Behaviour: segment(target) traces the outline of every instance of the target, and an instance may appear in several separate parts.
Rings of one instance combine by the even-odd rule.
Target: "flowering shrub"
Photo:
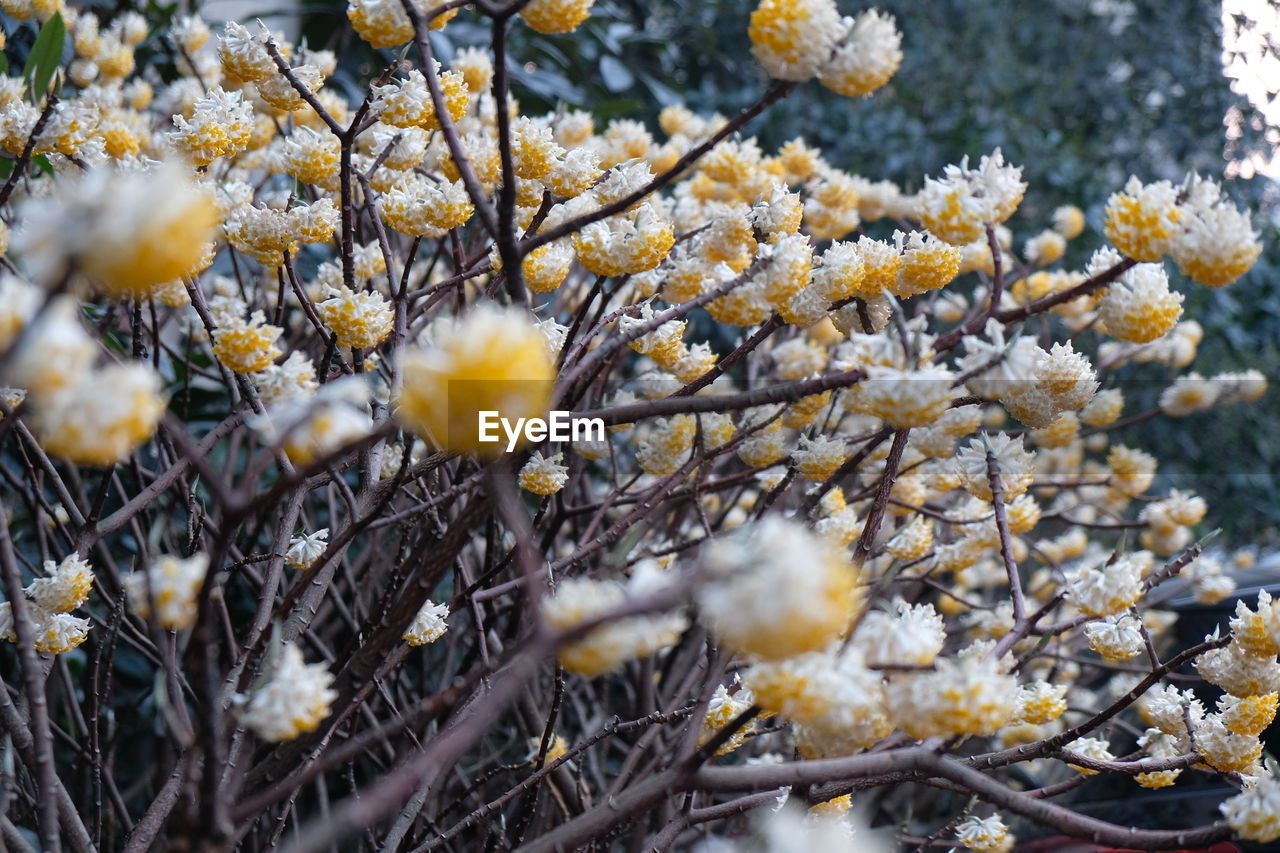
[[[0,525],[1,631],[14,675],[0,718],[15,754],[5,840],[42,847],[147,849],[163,841],[221,849],[575,848],[631,835],[632,844],[668,850],[710,829],[709,849],[867,848],[881,837],[1009,851],[1012,826],[1038,824],[1101,843],[1153,849],[1280,837],[1280,782],[1261,755],[1280,692],[1280,610],[1266,593],[1239,603],[1227,630],[1185,648],[1175,642],[1167,591],[1183,584],[1204,604],[1230,598],[1235,581],[1195,538],[1210,508],[1191,492],[1152,493],[1158,466],[1133,426],[1260,398],[1267,380],[1254,370],[1206,378],[1190,372],[1201,329],[1183,314],[1184,291],[1235,282],[1262,251],[1249,219],[1207,178],[1145,184],[1135,176],[1106,201],[1105,236],[1083,270],[1059,265],[1085,216],[1068,207],[1016,244],[1008,223],[1030,188],[999,150],[940,167],[917,194],[844,170],[798,137],[775,149],[743,135],[755,117],[811,80],[829,97],[866,97],[891,79],[902,59],[897,21],[873,10],[844,18],[832,0],[762,0],[745,29],[754,57],[775,82],[733,119],[668,106],[659,128],[572,111],[523,116],[508,89],[507,32],[570,33],[591,14],[591,0],[352,0],[349,25],[388,62],[357,94],[327,86],[339,58],[233,22],[217,37],[195,16],[152,34],[144,16],[2,0],[12,29],[41,27],[22,74],[0,84],[5,269],[0,280],[0,443],[8,492]],[[1153,789],[1176,785],[1186,771],[1216,775],[1239,790],[1221,804],[1223,821],[1192,829],[1134,829],[1083,816],[1056,800],[1098,773]],[[608,432],[555,442],[528,429],[507,444],[485,442],[484,416],[529,423],[555,410],[598,421]],[[492,27],[492,42],[439,63],[430,38],[464,8]],[[941,815],[859,792],[908,783],[973,794],[973,802]],[[1127,362],[1160,362],[1170,377],[1154,408],[1136,410],[1114,373]],[[178,74],[165,82],[134,55],[145,41],[169,50]],[[1215,710],[1182,686],[1188,663],[1211,688]]]

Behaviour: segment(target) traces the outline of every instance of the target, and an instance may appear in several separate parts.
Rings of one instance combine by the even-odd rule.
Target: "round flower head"
[[[1142,494],[1150,487],[1156,472],[1157,460],[1148,453],[1121,445],[1115,445],[1110,450],[1107,459],[1107,463],[1111,476],[1110,484],[1123,494],[1132,497]]]
[[[400,0],[348,0],[347,16],[359,36],[375,48],[394,47],[411,40],[414,35],[412,24]],[[429,28],[435,31],[442,28],[459,12],[457,8],[436,12],[444,4],[443,0],[414,0],[414,5],[419,14],[426,20]]]
[[[804,81],[814,77],[830,59],[837,37],[843,30],[840,16],[833,0],[763,0],[751,15],[748,33],[756,59],[770,76],[781,80]]]
[[[1169,290],[1167,275],[1160,264],[1140,264],[1124,273],[1105,293],[1098,307],[1099,316],[1108,333],[1120,340],[1135,343],[1148,343],[1162,337],[1173,328],[1182,313],[1183,294]]]
[[[718,357],[706,343],[698,343],[687,349],[671,368],[679,380],[683,383],[690,383],[703,376],[715,366]]]
[[[250,375],[262,403],[268,407],[292,397],[305,397],[315,392],[317,385],[314,363],[301,352],[293,351],[281,365],[271,364],[262,370]]]
[[[901,299],[941,288],[951,282],[959,272],[961,255],[960,250],[937,239],[927,232],[912,232],[908,235],[899,231],[894,234],[902,260],[896,281],[891,287],[893,293]]]
[[[1211,408],[1214,404],[1218,395],[1219,384],[1213,380],[1204,378],[1196,372],[1182,376],[1176,377],[1173,383],[1162,392],[1159,402],[1160,410],[1171,417],[1185,417],[1191,414]]]
[[[918,198],[919,213],[922,224],[937,237],[956,246],[962,246],[984,238],[984,226],[1003,222],[1017,209],[1027,185],[1021,179],[1021,167],[1006,165],[998,148],[992,155],[983,157],[976,169],[969,168],[967,156],[959,166],[947,165],[942,179],[927,178]]]
[[[629,341],[629,345],[634,351],[650,356],[660,367],[671,368],[685,352],[682,337],[686,324],[685,320],[670,320],[652,330]],[[619,318],[617,327],[619,333],[629,338],[633,338],[634,330],[644,326],[652,320],[654,315],[650,303],[645,303],[641,308],[641,313],[636,317],[625,315]]]
[[[33,277],[53,285],[69,271],[79,272],[98,284],[109,297],[118,299],[147,297],[159,285],[192,274],[204,264],[206,245],[212,237],[217,218],[211,195],[180,166],[166,164],[151,172],[115,172],[105,169],[93,170],[80,180],[60,181],[53,196],[32,200],[23,206],[21,218],[24,224],[18,249]]]
[[[905,526],[886,544],[885,550],[898,560],[907,561],[916,560],[926,555],[933,543],[933,523],[926,517],[921,514]]]
[[[700,747],[711,741],[723,728],[750,708],[754,703],[754,696],[750,690],[744,687],[731,694],[726,686],[720,684],[709,701],[697,743]],[[752,726],[748,724],[738,729],[717,751],[716,755],[725,755],[735,750],[745,742]]]
[[[894,675],[889,680],[886,691],[890,716],[906,734],[918,739],[961,734],[990,735],[1012,719],[1017,710],[1019,689],[1015,678],[1004,673],[1004,664],[988,655],[993,646],[991,641],[981,641],[968,647],[952,657],[940,657],[935,662],[935,671]]]
[[[258,93],[267,104],[282,112],[291,112],[304,108],[306,102],[290,81],[281,74],[277,73],[273,76],[258,83]],[[324,76],[319,68],[309,63],[292,67],[291,72],[295,79],[313,94],[320,88],[324,81]]]
[[[995,814],[988,818],[968,817],[956,827],[956,840],[975,853],[1008,853],[1012,848],[1015,840],[999,815]]]
[[[333,190],[338,188],[337,178],[340,165],[340,144],[338,139],[330,133],[321,133],[309,127],[301,127],[286,139],[280,153],[280,159],[286,173],[304,183],[313,184],[325,189]]]
[[[1236,209],[1224,199],[1216,183],[1193,176],[1186,190],[1187,200],[1179,209],[1181,216],[1178,227],[1169,240],[1169,250],[1183,273],[1198,282],[1213,287],[1220,287],[1232,283],[1254,265],[1262,250],[1257,234],[1252,228],[1249,212]]]
[[[1027,241],[1024,250],[1024,256],[1028,263],[1037,266],[1046,266],[1060,260],[1066,249],[1066,239],[1056,231],[1047,230]]]
[[[876,298],[882,294],[883,287],[869,294],[863,286],[866,271],[861,252],[856,243],[835,241],[823,254],[813,270],[813,284],[828,301],[833,302],[853,297]]]
[[[445,634],[449,628],[446,621],[449,614],[448,605],[441,603],[435,603],[429,600],[422,606],[402,638],[411,646],[420,646],[430,644]]]
[[[934,663],[946,640],[943,620],[931,604],[915,605],[897,602],[896,615],[880,610],[872,610],[866,614],[854,638],[855,645],[862,650],[868,664],[875,666],[928,666]]]
[[[1263,657],[1280,655],[1280,602],[1275,602],[1266,590],[1261,590],[1258,595],[1256,612],[1250,609],[1244,601],[1237,602],[1234,616],[1229,624],[1233,639],[1243,647],[1252,653]]]
[[[566,669],[588,677],[594,677],[614,670],[631,660],[649,657],[675,644],[688,626],[687,617],[677,612],[612,620],[592,629],[581,639],[562,645],[557,656]],[[561,633],[572,631],[623,606],[629,598],[653,595],[670,581],[652,560],[637,564],[632,576],[627,582],[573,578],[560,582],[553,595],[543,601],[541,618],[548,628]]]
[[[1137,745],[1143,748],[1147,755],[1153,758],[1174,758],[1182,753],[1177,738],[1154,728],[1150,728],[1137,740]],[[1144,788],[1157,789],[1173,785],[1182,772],[1181,767],[1175,769],[1138,774],[1133,779]]]
[[[265,266],[274,268],[283,264],[283,254],[296,252],[300,238],[296,220],[289,211],[248,205],[236,209],[228,218],[223,229],[230,244]]]
[[[1228,730],[1236,734],[1252,737],[1260,736],[1275,719],[1278,702],[1278,693],[1273,692],[1265,694],[1252,696],[1242,698],[1227,694],[1218,699],[1219,716]]]
[[[478,428],[480,412],[494,412],[514,423],[517,418],[538,418],[546,412],[555,371],[542,333],[523,312],[498,308],[486,303],[460,318],[435,324],[427,332],[426,345],[405,353],[403,364],[403,385],[396,403],[397,418],[407,427],[441,447],[471,452],[498,453],[505,447],[504,441],[482,442]]]
[[[1242,792],[1224,801],[1219,808],[1234,832],[1244,840],[1267,843],[1280,838],[1280,780],[1273,776],[1267,775],[1250,780]]]
[[[408,235],[429,238],[442,236],[451,229],[462,226],[475,211],[462,181],[439,184],[424,178],[416,178],[379,196],[377,203],[379,213],[391,228]]]
[[[375,96],[371,106],[373,111],[383,123],[397,127],[419,127],[429,131],[441,129],[428,84],[421,70],[413,69],[406,78],[381,85],[374,85],[371,90]],[[469,102],[469,97],[464,79],[460,73],[453,71],[440,72],[438,61],[433,72],[436,76],[451,120],[457,122],[465,115]]]
[[[673,225],[663,214],[660,206],[651,199],[642,203],[634,214],[621,214],[600,222],[591,223],[572,236],[571,242],[583,267],[596,275],[617,276],[644,272],[658,266],[671,250],[675,240]]]
[[[531,28],[540,33],[547,34],[559,34],[573,31],[588,17],[595,0],[532,0],[520,10],[520,15]]]
[[[90,593],[95,578],[88,564],[73,553],[58,564],[47,560],[44,565],[46,576],[35,579],[25,590],[28,597],[43,610],[52,614],[69,612],[83,605]]]
[[[530,180],[542,180],[546,179],[559,158],[565,153],[562,147],[555,141],[552,129],[545,123],[521,116],[513,124],[511,130],[512,138],[511,142],[514,170],[519,177]]]
[[[218,41],[217,54],[225,73],[234,82],[255,82],[267,80],[278,75],[278,70],[266,47],[266,42],[270,35],[265,29],[257,33],[252,33],[242,25],[228,20],[223,34]],[[208,38],[207,28],[203,37]]]
[[[803,217],[803,203],[800,194],[788,191],[785,185],[779,183],[774,185],[769,194],[752,206],[749,216],[752,227],[767,239],[772,240],[799,231]]]
[[[1260,770],[1258,764],[1262,751],[1262,745],[1256,737],[1236,734],[1227,729],[1218,715],[1211,715],[1195,728],[1194,746],[1208,765],[1220,771],[1253,774]]]
[[[71,383],[41,396],[35,401],[33,425],[42,446],[52,455],[79,464],[109,467],[127,458],[134,449],[150,440],[167,406],[162,392],[160,376],[146,363],[128,362],[77,375]]]
[[[30,614],[35,621],[33,632],[34,647],[36,651],[49,654],[62,654],[75,649],[86,639],[90,625],[89,620],[66,613],[47,614],[37,606],[29,606]]]
[[[856,19],[847,17],[842,20],[835,51],[830,60],[823,65],[818,76],[823,85],[837,93],[851,97],[867,95],[884,85],[898,69],[902,61],[901,38],[893,17],[873,9],[860,13]]]
[[[1124,403],[1123,392],[1119,389],[1109,389],[1098,392],[1092,399],[1079,413],[1080,420],[1085,424],[1096,427],[1105,426],[1114,422],[1122,412]]]
[[[732,651],[768,660],[774,660],[821,649],[847,631],[861,604],[855,571],[848,558],[798,523],[771,516],[764,520],[739,529],[709,544],[701,557],[708,579],[697,591],[697,602],[714,635]]]
[[[1131,176],[1122,192],[1114,193],[1109,199],[1106,207],[1104,228],[1108,238],[1123,255],[1139,261],[1152,262],[1159,260],[1168,248],[1168,242],[1181,217],[1181,211],[1176,205],[1177,192],[1167,180],[1144,186],[1135,176]]]
[[[156,622],[167,630],[181,630],[193,626],[197,615],[197,596],[204,581],[208,564],[208,556],[198,552],[190,558],[182,559],[168,555],[160,556],[147,571],[128,574],[122,581],[132,612],[141,619],[148,620],[153,616],[152,603]]]
[[[312,465],[368,435],[374,426],[369,413],[370,387],[361,377],[349,376],[325,384],[311,398],[291,397],[266,412],[265,416],[250,421],[267,444],[278,444],[294,465]]]
[[[1023,686],[1019,693],[1016,717],[1019,721],[1034,725],[1043,725],[1059,718],[1068,708],[1064,697],[1068,686],[1064,684],[1052,684],[1042,681],[1038,681]]]
[[[370,291],[353,292],[343,288],[318,305],[317,310],[327,327],[334,332],[337,345],[344,348],[373,349],[391,333],[394,317],[394,312],[389,302],[378,293]]]
[[[325,663],[306,664],[301,651],[296,645],[286,644],[281,647],[269,680],[249,697],[240,715],[242,722],[263,740],[273,742],[292,740],[301,734],[315,730],[330,713],[330,706],[337,694],[331,687],[333,677]]]
[[[743,681],[752,688],[756,702],[772,712],[776,711],[794,722],[796,747],[803,757],[813,759],[849,755],[870,748],[893,732],[893,727],[885,712],[880,674],[864,667],[853,652],[845,652],[839,655],[812,653],[783,661],[757,664],[746,671]]]
[[[961,339],[967,353],[958,363],[959,370],[968,377],[966,385],[975,395],[1002,400],[1011,399],[1024,392],[1036,390],[1037,371],[1043,352],[1030,336],[1018,336],[1006,340],[1002,324],[993,319],[987,321],[983,336],[966,335]]]
[[[1067,574],[1066,598],[1082,611],[1093,616],[1104,616],[1122,611],[1133,605],[1143,593],[1141,564],[1130,555],[1089,567],[1080,567]],[[1120,633],[1127,636],[1126,626],[1122,626]]]
[[[1084,213],[1077,207],[1073,205],[1064,205],[1054,210],[1052,216],[1053,230],[1067,240],[1073,239],[1083,232],[1085,225]]]
[[[267,324],[261,311],[255,311],[248,321],[239,317],[213,331],[213,350],[220,362],[235,373],[247,374],[263,370],[282,354],[276,343],[283,331],[280,327]]]
[[[489,91],[494,71],[492,62],[487,51],[479,48],[463,48],[456,52],[451,65],[452,69],[462,74],[468,89],[474,96]]]
[[[820,483],[832,476],[848,456],[848,449],[845,441],[841,439],[832,439],[825,436],[802,436],[792,456],[799,474],[810,481]]]
[[[1009,503],[1027,490],[1034,478],[1033,462],[1035,454],[1024,449],[1022,437],[1010,438],[1006,433],[998,433],[990,437],[991,448],[999,470],[999,481],[1004,502]],[[974,440],[959,449],[954,460],[955,469],[960,478],[962,487],[970,494],[989,503],[993,498],[989,480],[987,450],[982,441]]]
[[[285,563],[291,568],[301,570],[309,569],[326,549],[329,532],[329,528],[321,528],[309,534],[305,534],[291,539],[285,555]]]
[[[564,454],[558,453],[546,458],[540,453],[534,453],[529,460],[520,470],[518,480],[520,486],[531,493],[544,496],[556,493],[562,489],[568,478],[568,468],[560,462]]]
[[[862,405],[867,413],[874,415],[897,429],[926,426],[946,412],[955,396],[952,386],[954,375],[944,368],[927,366],[912,370],[901,370],[896,368],[872,365],[866,368],[867,378],[859,384]]]
[[[674,475],[688,458],[692,450],[697,428],[697,421],[691,415],[679,415],[669,419],[658,419],[637,447],[637,463],[642,471],[653,476],[662,477]]]
[[[1116,759],[1105,739],[1087,737],[1077,739],[1066,745],[1066,749],[1088,758],[1100,761],[1111,761]],[[1073,769],[1085,775],[1095,775],[1100,771],[1073,764],[1067,764]]]
[[[1195,662],[1196,669],[1205,680],[1236,696],[1255,696],[1280,691],[1280,665],[1273,656],[1259,656],[1252,653],[1236,640],[1224,647],[1208,651],[1198,657]]]
[[[577,198],[591,188],[602,175],[598,155],[593,149],[583,147],[574,149],[564,154],[563,158],[553,164],[545,179],[548,188],[556,194],[568,198]]]
[[[240,92],[228,92],[216,86],[197,101],[190,117],[176,115],[172,118],[175,130],[169,133],[170,142],[183,151],[194,166],[207,166],[220,157],[229,157],[244,151],[250,144],[254,124],[252,109]]]
[[[1108,661],[1116,662],[1135,657],[1143,651],[1144,645],[1140,621],[1135,617],[1126,613],[1118,616],[1112,615],[1098,621],[1088,623],[1084,629],[1090,648]]]
[[[812,237],[817,240],[840,239],[856,228],[860,224],[858,184],[852,176],[835,169],[825,169],[820,176],[806,184],[806,197],[804,203],[804,223]]]
[[[0,308],[0,312],[8,310],[7,316],[0,314],[0,340],[6,349],[18,342],[18,335],[30,321],[30,326],[5,373],[6,380],[37,395],[61,389],[77,383],[90,369],[99,349],[78,320],[78,301],[68,296],[56,296],[41,316],[35,314],[43,298],[41,291],[12,277],[0,280],[0,298],[8,297],[13,300]]]

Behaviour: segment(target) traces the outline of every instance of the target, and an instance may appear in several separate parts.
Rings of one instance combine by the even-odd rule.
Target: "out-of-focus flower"
[[[135,615],[144,620],[152,618],[152,603],[156,621],[164,628],[170,630],[182,630],[193,626],[197,615],[197,598],[208,568],[208,556],[202,552],[184,559],[168,555],[160,556],[149,569],[127,575],[122,581],[131,609]]]
[[[424,438],[443,447],[465,451],[495,453],[505,448],[505,442],[481,443],[478,426],[479,412],[492,411],[507,419],[538,417],[546,413],[554,371],[542,334],[524,314],[484,304],[461,318],[432,325],[427,334],[427,345],[405,353],[403,364],[403,387],[397,401],[397,416],[401,422]]]
[[[688,620],[681,612],[621,618],[607,622],[591,630],[582,638],[563,645],[559,651],[559,660],[566,669],[590,677],[610,672],[628,661],[646,657],[675,644],[688,625]],[[543,602],[542,619],[550,629],[560,632],[568,632],[623,606],[630,599],[640,598],[661,591],[671,580],[652,562],[638,563],[629,582],[572,578],[561,582],[552,596]]]
[[[128,457],[133,450],[151,438],[166,408],[159,375],[146,363],[129,362],[79,374],[68,384],[38,396],[34,403],[33,427],[42,445],[52,455],[79,464],[110,466]]]
[[[797,523],[770,517],[708,544],[701,559],[707,578],[697,591],[697,602],[714,635],[733,651],[771,661],[822,648],[848,630],[861,604],[856,574],[849,558]]]
[[[281,647],[268,681],[251,694],[240,715],[242,722],[263,740],[274,742],[291,740],[304,733],[315,730],[330,713],[330,706],[337,694],[331,687],[333,676],[324,663],[306,664],[301,651],[296,645],[286,644]]]
[[[71,271],[85,275],[115,299],[147,297],[159,285],[192,274],[206,263],[206,244],[212,239],[216,216],[211,195],[180,166],[164,165],[152,171],[116,172],[98,168],[79,180],[60,181],[53,196],[33,199],[23,205],[17,250],[32,277],[52,287]]]

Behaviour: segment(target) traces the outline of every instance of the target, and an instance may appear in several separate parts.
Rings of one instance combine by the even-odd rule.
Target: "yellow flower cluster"
[[[482,306],[455,321],[439,323],[431,329],[425,346],[406,353],[403,358],[403,386],[395,404],[400,423],[440,447],[491,454],[501,452],[503,444],[482,442],[478,427],[480,411],[495,411],[510,419],[541,417],[546,411],[551,392],[553,367],[543,335],[525,316],[515,311]],[[486,346],[476,347],[475,341],[484,341]]]

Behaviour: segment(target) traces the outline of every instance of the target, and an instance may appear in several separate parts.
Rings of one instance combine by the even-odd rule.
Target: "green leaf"
[[[23,75],[24,79],[29,86],[34,101],[38,102],[44,95],[56,71],[60,65],[66,36],[66,28],[60,13],[55,13],[42,27],[31,49]]]

